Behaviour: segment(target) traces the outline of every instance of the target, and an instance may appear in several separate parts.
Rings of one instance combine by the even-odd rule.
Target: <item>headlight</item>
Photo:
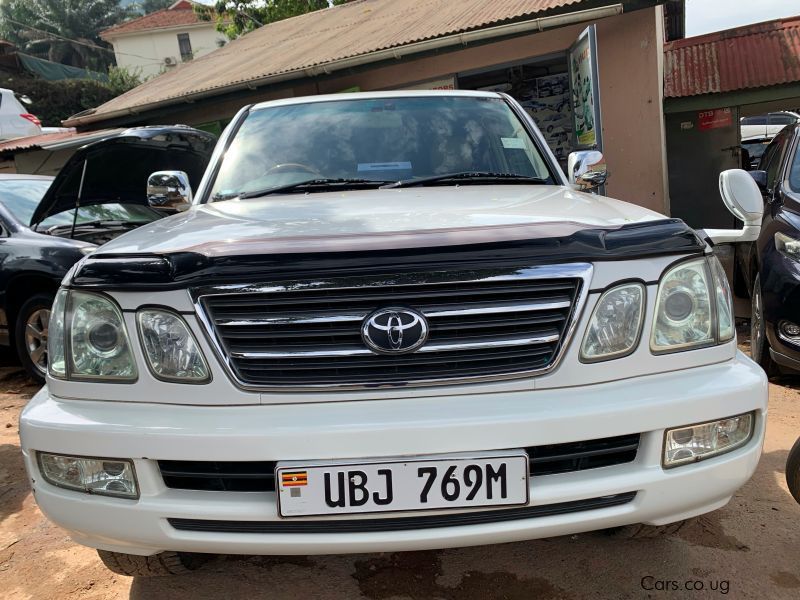
[[[135,499],[139,497],[133,464],[129,460],[109,458],[88,458],[37,452],[39,469],[43,478],[52,485],[80,492]]]
[[[138,374],[121,312],[113,301],[100,294],[76,291],[60,290],[56,298],[52,313],[48,344],[50,374],[57,378],[114,382],[131,382],[136,380]]]
[[[138,326],[146,360],[154,376],[159,379],[166,381],[193,383],[205,383],[210,379],[207,365],[194,337],[181,317],[171,312],[158,309],[141,309],[137,315]]]
[[[595,308],[584,338],[581,350],[581,360],[586,363],[622,357],[633,352],[638,343],[643,322],[644,310],[645,289],[643,285],[638,283],[630,283],[618,286],[605,292],[600,298]]]
[[[715,343],[717,335],[714,316],[715,308],[712,297],[712,280],[707,262],[704,258],[683,263],[668,271],[659,286],[650,346],[654,352],[660,352],[687,349]]]
[[[663,466],[667,468],[695,462],[731,451],[746,444],[751,437],[754,429],[754,420],[752,412],[720,420],[668,430],[665,433],[663,460]]]
[[[716,257],[709,257],[709,264],[712,271],[714,282],[716,306],[716,311],[718,327],[718,343],[726,342],[733,338],[735,333],[732,295],[728,279],[720,262]]]
[[[65,316],[68,293],[66,289],[60,289],[56,295],[52,309],[48,329],[48,369],[51,376],[58,378],[66,378],[65,327]]]
[[[775,244],[778,251],[790,258],[796,260],[800,260],[800,241],[780,232],[776,232],[774,238]]]

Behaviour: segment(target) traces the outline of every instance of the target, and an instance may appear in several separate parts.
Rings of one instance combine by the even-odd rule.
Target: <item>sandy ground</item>
[[[20,410],[36,390],[15,366],[0,367],[0,598],[7,599],[118,599],[286,598],[319,599],[415,599],[472,600],[498,598],[514,600],[604,598],[800,598],[800,508],[787,492],[783,471],[788,450],[800,434],[800,380],[785,379],[771,385],[769,422],[764,454],[756,474],[727,507],[695,521],[676,538],[621,541],[597,533],[504,545],[427,552],[315,557],[217,557],[192,575],[160,579],[135,579],[113,575],[102,566],[93,550],[73,544],[65,533],[49,523],[38,510],[29,491],[19,450],[17,421]],[[0,366],[13,364],[6,358],[0,357]]]

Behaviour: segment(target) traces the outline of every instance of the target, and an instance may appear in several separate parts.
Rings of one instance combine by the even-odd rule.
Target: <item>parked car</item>
[[[756,469],[764,436],[767,384],[763,370],[737,350],[728,283],[706,240],[684,223],[638,206],[582,192],[606,181],[599,151],[572,154],[567,179],[521,106],[504,93],[399,91],[285,99],[244,107],[224,132],[190,209],[119,237],[87,256],[66,278],[52,308],[48,385],[25,407],[19,427],[25,461],[40,509],[81,544],[97,548],[104,563],[118,573],[141,576],[181,572],[196,566],[196,553],[306,554],[413,550],[507,542],[615,527],[635,537],[675,531],[682,520],[722,507]],[[729,201],[752,201],[752,190],[731,189]]]
[[[760,162],[758,170],[750,171],[751,176],[757,183],[765,201],[763,222],[754,232],[752,241],[737,244],[734,288],[738,295],[751,298],[751,351],[753,359],[760,364],[769,375],[776,375],[783,369],[794,373],[800,370],[800,123],[786,127],[770,144]]]
[[[126,232],[163,217],[165,212],[149,207],[146,191],[147,175],[157,167],[180,168],[188,173],[190,181],[198,184],[215,142],[212,135],[182,126],[131,129],[79,149],[64,166],[56,178],[27,175],[0,175],[0,331],[0,344],[14,346],[24,367],[34,379],[43,382],[46,371],[48,324],[52,302],[61,280],[73,265],[100,245]]]
[[[773,137],[779,133],[784,127],[800,122],[800,114],[788,111],[782,111],[766,114],[740,118],[740,134],[742,140],[757,137]]]
[[[24,96],[18,95],[9,89],[0,88],[0,140],[37,135],[41,133],[41,121],[25,107],[23,103],[30,104],[30,100]]]

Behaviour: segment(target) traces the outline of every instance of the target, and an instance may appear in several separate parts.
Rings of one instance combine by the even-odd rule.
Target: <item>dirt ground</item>
[[[800,508],[788,493],[783,473],[788,450],[800,434],[800,379],[784,379],[770,385],[770,409],[766,445],[758,471],[727,507],[697,520],[676,538],[622,541],[594,533],[522,543],[427,552],[311,557],[251,557],[227,556],[214,559],[192,575],[161,579],[135,579],[113,575],[102,566],[93,550],[73,544],[63,531],[48,523],[37,508],[28,488],[19,449],[17,419],[25,403],[36,390],[5,355],[0,358],[0,396],[0,598],[5,599],[179,599],[232,598],[474,600],[493,598],[515,600],[605,598],[800,598]]]

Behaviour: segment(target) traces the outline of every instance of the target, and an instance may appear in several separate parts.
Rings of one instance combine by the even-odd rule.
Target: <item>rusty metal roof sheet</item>
[[[427,0],[357,0],[345,4],[269,24],[231,42],[222,48],[178,67],[100,106],[94,113],[73,117],[64,122],[69,125],[98,121],[134,108],[163,105],[212,90],[223,92],[226,88],[280,74],[297,72],[314,67],[322,68],[332,62],[431,39],[540,15],[562,8],[586,4],[588,0]]]
[[[776,85],[800,81],[800,16],[782,19],[675,41],[665,44],[664,94],[668,99]]]
[[[78,147],[101,138],[123,130],[124,129],[107,129],[81,133],[73,131],[66,131],[16,138],[0,142],[0,158],[6,158],[17,154],[39,150],[53,150],[65,148]]]

